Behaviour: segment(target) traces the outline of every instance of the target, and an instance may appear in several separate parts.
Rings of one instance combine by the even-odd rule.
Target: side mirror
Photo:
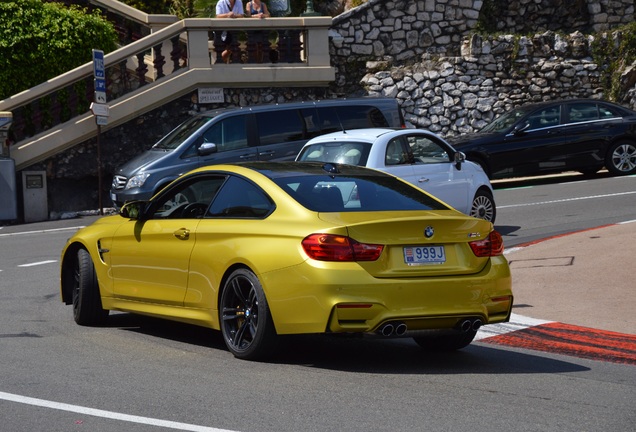
[[[515,126],[512,131],[513,134],[516,135],[522,134],[524,132],[530,127],[530,123],[528,122],[524,122],[526,123],[521,123]]]
[[[463,152],[459,151],[456,151],[454,155],[454,160],[455,166],[457,170],[461,170],[461,167],[462,163],[466,161],[466,156]]]
[[[199,156],[205,156],[214,153],[216,153],[218,149],[216,144],[214,143],[209,142],[205,142],[198,148],[197,152]]]
[[[123,205],[119,213],[121,217],[128,218],[134,220],[145,220],[145,211],[147,203],[146,201],[131,201],[133,202],[128,202]]]

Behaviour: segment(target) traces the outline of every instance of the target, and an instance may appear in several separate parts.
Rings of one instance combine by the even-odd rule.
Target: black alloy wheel
[[[77,324],[89,326],[103,324],[110,312],[102,308],[99,286],[92,259],[87,250],[83,249],[78,249],[76,256],[76,260],[74,270],[72,299],[74,319]]]
[[[265,296],[261,285],[255,274],[248,269],[242,268],[234,271],[229,277],[224,285],[220,301],[220,326],[225,343],[231,353],[238,358],[250,360],[263,359],[273,354],[277,336]]]

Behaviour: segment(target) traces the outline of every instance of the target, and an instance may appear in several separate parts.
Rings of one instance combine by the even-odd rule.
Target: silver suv
[[[114,205],[119,208],[127,201],[146,200],[180,175],[200,166],[230,162],[265,160],[293,160],[305,143],[311,138],[330,132],[370,127],[404,127],[403,115],[395,99],[371,97],[367,98],[344,99],[263,105],[251,107],[222,109],[203,113],[189,119],[177,127],[148,150],[117,169],[113,179],[110,195]]]

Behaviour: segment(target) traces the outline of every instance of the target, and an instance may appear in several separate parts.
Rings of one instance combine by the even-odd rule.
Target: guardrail
[[[331,24],[331,17],[295,17],[297,18],[231,19],[194,18],[176,22],[105,56],[106,86],[110,116],[102,131],[110,129],[201,87],[234,87],[325,86],[335,79],[335,70],[330,64],[328,41],[328,30]],[[65,74],[0,102],[0,111],[11,111],[13,115],[9,153],[19,170],[96,136],[97,132],[94,118],[89,108],[93,98],[93,63],[88,63]],[[222,61],[221,53],[227,46],[222,40],[223,33],[233,35],[231,45],[232,59],[229,65]]]

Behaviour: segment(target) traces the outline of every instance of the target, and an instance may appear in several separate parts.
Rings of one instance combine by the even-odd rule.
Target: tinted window
[[[343,106],[318,108],[318,116],[322,133],[334,132],[343,130],[373,127],[389,127],[390,125],[384,115],[378,108],[371,106],[347,106]]]
[[[599,113],[597,108],[597,104],[593,103],[575,103],[568,105],[567,112],[570,123],[585,122],[585,121],[598,120],[599,118]]]
[[[511,127],[519,120],[529,112],[530,108],[526,107],[527,108],[522,107],[506,113],[497,118],[492,122],[485,126],[481,131],[488,132],[493,132],[497,133],[506,131]]]
[[[240,177],[230,176],[214,200],[206,217],[235,218],[260,218],[264,217],[273,211],[274,205],[267,195],[258,187],[252,183]]]
[[[298,109],[292,110],[277,110],[258,113],[256,115],[261,145],[267,145],[302,140],[306,134],[304,122]]]
[[[203,142],[209,143],[213,143],[217,145],[217,151],[221,152],[248,147],[246,122],[247,116],[243,115],[236,115],[221,120],[217,122],[204,132],[203,137]]]
[[[225,176],[205,177],[201,177],[197,176],[174,187],[165,192],[153,201],[152,219],[163,219],[198,218],[202,217],[208,208],[213,198],[221,186],[225,181]]]
[[[419,189],[391,176],[343,176],[307,175],[277,178],[273,179],[277,184],[301,204],[312,211],[321,212],[378,211],[441,210],[449,208],[436,201]]]
[[[620,115],[618,112],[614,112],[611,108],[601,105],[598,106],[599,110],[599,116],[601,119],[608,118],[620,117]]]
[[[529,125],[528,130],[539,129],[545,128],[553,126],[558,126],[561,113],[561,106],[552,106],[554,107],[544,108],[534,112],[526,119],[526,123]]]

